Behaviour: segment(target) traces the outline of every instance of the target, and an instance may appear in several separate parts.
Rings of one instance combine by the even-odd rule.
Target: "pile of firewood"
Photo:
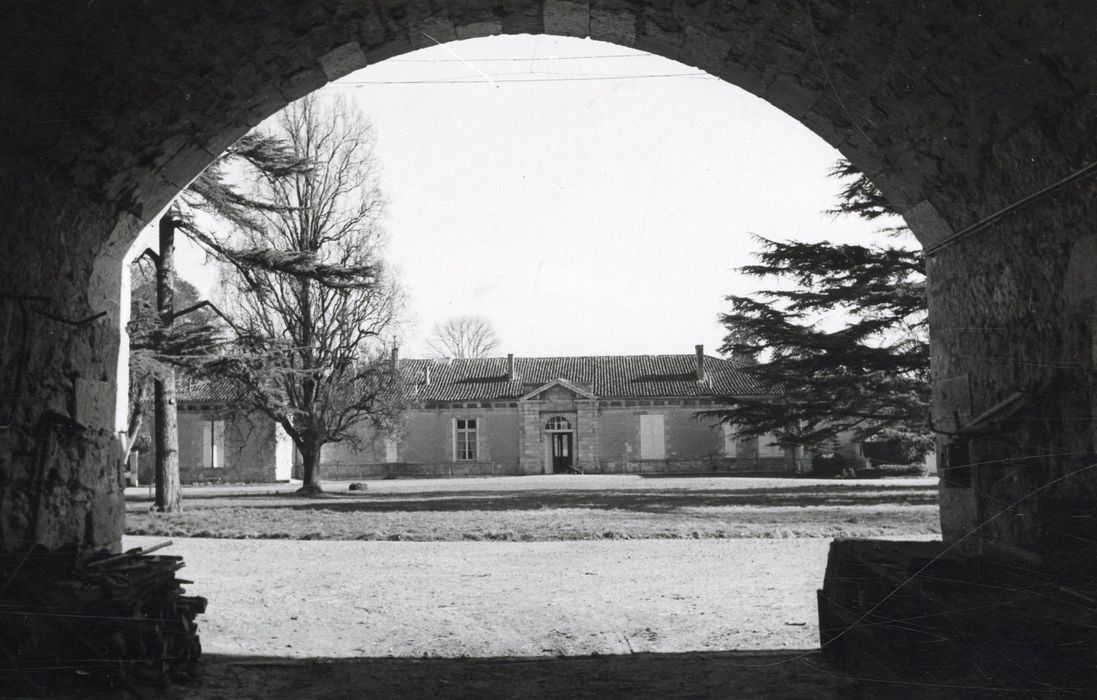
[[[81,694],[98,689],[133,690],[144,685],[194,678],[201,649],[194,618],[205,611],[207,601],[199,596],[184,596],[181,585],[192,582],[177,579],[174,573],[184,566],[181,557],[150,554],[167,546],[169,542],[144,550],[137,548],[115,556],[106,551],[82,556],[74,547],[51,551],[38,547],[22,553],[0,553],[0,694],[32,695]]]

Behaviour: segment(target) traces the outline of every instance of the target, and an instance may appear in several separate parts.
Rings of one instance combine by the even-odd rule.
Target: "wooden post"
[[[176,389],[174,369],[169,368],[163,377],[154,380],[155,441],[156,445],[155,482],[155,510],[162,512],[177,512],[181,510],[181,490],[179,468]],[[174,256],[175,212],[173,208],[162,216],[159,222],[159,257],[156,268],[156,292],[157,312],[163,328],[171,328],[174,318],[174,289],[175,273]]]

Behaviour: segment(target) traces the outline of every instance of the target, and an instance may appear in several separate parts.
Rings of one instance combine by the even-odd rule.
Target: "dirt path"
[[[181,539],[165,552],[184,556],[187,565],[180,576],[196,581],[187,591],[210,598],[209,612],[199,619],[203,647],[209,653],[285,657],[482,657],[608,654],[710,650],[816,648],[815,592],[822,580],[828,545],[824,540],[618,541],[512,543],[281,541]],[[126,537],[126,548],[163,541],[158,538]]]

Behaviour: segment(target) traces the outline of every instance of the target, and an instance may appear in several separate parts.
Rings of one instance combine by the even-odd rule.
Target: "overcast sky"
[[[751,262],[751,232],[769,237],[858,242],[881,239],[869,224],[849,219],[833,220],[821,212],[832,205],[839,185],[825,175],[839,154],[794,120],[746,92],[682,64],[602,42],[542,36],[514,36],[456,42],[412,53],[363,69],[325,88],[354,98],[375,126],[383,189],[390,202],[388,259],[398,270],[409,299],[409,319],[402,345],[404,357],[427,355],[425,339],[434,323],[465,313],[488,317],[503,342],[498,354],[551,355],[688,353],[700,342],[713,355],[723,335],[716,318],[727,294],[748,292],[758,284],[735,276],[732,268]],[[206,291],[212,285],[200,256],[182,252],[180,273]]]

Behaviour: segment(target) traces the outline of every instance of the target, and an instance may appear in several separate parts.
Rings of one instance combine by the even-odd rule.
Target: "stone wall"
[[[943,458],[942,517],[945,535],[971,552],[989,548],[1043,552],[1089,548],[1097,531],[1097,472],[1094,452],[1097,424],[1094,420],[1097,339],[1097,215],[1091,188],[1075,186],[981,232],[979,236],[938,253],[929,260],[935,389],[935,425],[941,433],[939,451]],[[977,256],[980,265],[967,264]]]
[[[183,405],[177,413],[180,479],[183,484],[202,483],[268,483],[276,480],[276,431],[274,423],[268,418],[258,413],[238,413],[222,408]],[[223,421],[222,466],[214,467],[203,464],[203,441],[206,435],[202,426],[216,420]],[[154,481],[155,444],[146,452],[140,455],[138,462],[138,481],[144,486]]]
[[[640,457],[640,416],[650,414],[664,416],[664,442],[666,458],[688,460],[719,458],[724,456],[723,435],[715,421],[697,418],[698,411],[717,407],[712,405],[701,407],[682,406],[673,400],[642,400],[625,402],[611,402],[645,405],[614,406],[608,401],[604,401],[601,410],[598,453],[601,460],[624,461],[638,461]]]
[[[11,160],[0,145],[0,178],[5,184],[0,201],[8,197],[4,222],[0,224],[0,304],[3,338],[0,348],[0,550],[16,552],[34,543],[52,547],[70,543],[87,548],[108,548],[120,545],[124,507],[122,496],[124,468],[121,444],[117,437],[115,381],[118,375],[120,253],[114,265],[92,266],[98,254],[110,257],[88,232],[111,228],[110,208],[87,201],[54,182],[38,166]],[[17,182],[2,176],[18,170]]]

